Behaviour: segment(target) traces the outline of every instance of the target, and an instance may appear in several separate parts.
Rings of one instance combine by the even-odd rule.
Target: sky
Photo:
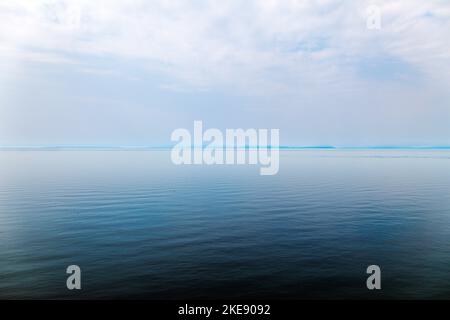
[[[386,146],[450,146],[450,1],[399,0],[395,1],[279,0],[181,1],[177,0],[121,1],[0,0],[0,145],[170,145],[170,133],[177,128],[193,129],[193,120],[202,120],[205,128],[279,128],[281,145]],[[379,29],[369,22],[380,21]]]

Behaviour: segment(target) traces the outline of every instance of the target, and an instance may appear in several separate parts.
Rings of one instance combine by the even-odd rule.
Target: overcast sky
[[[193,1],[162,0],[144,1],[92,1],[0,0],[0,145],[81,144],[153,145],[170,143],[170,133],[179,126],[192,129],[193,120],[203,120],[204,127],[231,128],[279,128],[282,145],[327,145],[350,146],[375,145],[450,145],[450,1],[401,0],[397,1],[339,1],[335,0],[291,1]],[[381,29],[367,28],[369,5],[376,5],[381,14]]]

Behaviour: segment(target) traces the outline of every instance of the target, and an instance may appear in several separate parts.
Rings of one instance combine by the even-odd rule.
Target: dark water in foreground
[[[0,298],[280,298],[450,298],[450,151],[347,151],[327,150],[323,151],[281,151],[280,172],[275,176],[260,176],[258,166],[174,166],[167,151],[0,151]],[[369,264],[379,264],[382,272],[382,290],[376,292],[365,289],[366,269]],[[67,291],[65,267],[75,263],[82,268],[82,291]]]

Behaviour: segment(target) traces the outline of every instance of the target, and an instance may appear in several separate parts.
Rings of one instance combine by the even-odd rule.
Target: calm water
[[[334,298],[450,298],[450,151],[347,151],[326,150],[322,151],[281,151],[280,172],[275,176],[260,176],[258,166],[173,166],[168,151],[0,151],[0,298]],[[369,264],[381,265],[383,290],[375,292],[365,289],[366,269]],[[65,268],[75,263],[82,268],[82,291],[67,291]]]

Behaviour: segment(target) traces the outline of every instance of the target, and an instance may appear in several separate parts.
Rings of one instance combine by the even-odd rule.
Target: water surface
[[[281,150],[280,171],[276,176],[259,176],[259,166],[176,166],[171,163],[169,151],[11,151],[0,151],[0,298],[152,298],[156,299],[219,298],[407,298],[450,298],[450,152],[445,150],[343,150]],[[65,286],[65,268],[73,263],[82,268],[82,291],[68,291]],[[377,292],[366,290],[366,267],[372,264],[380,265],[382,272],[382,290]]]

